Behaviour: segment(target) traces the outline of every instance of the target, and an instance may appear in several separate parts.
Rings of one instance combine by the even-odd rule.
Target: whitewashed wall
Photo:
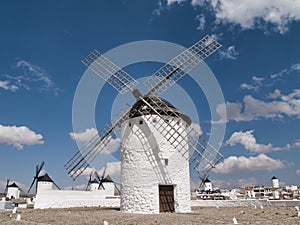
[[[85,191],[63,190],[45,190],[43,191],[39,191],[36,196],[34,207],[35,209],[54,208],[60,208],[83,207],[99,206],[103,207],[120,207],[120,199],[116,197],[112,196],[111,197],[104,195],[104,193],[100,191]]]
[[[15,198],[15,199],[20,197],[20,192],[19,188],[15,187],[8,187],[7,192],[7,193],[6,197],[11,198],[11,197]]]
[[[164,137],[168,135],[164,130],[163,135],[159,133],[148,120],[151,116],[143,116],[129,119],[122,124],[121,169],[121,177],[122,185],[121,190],[122,194],[121,201],[121,211],[133,213],[159,213],[159,184],[174,184],[175,212],[191,212],[190,201],[190,188],[189,163],[187,159],[182,156],[180,152],[171,145]],[[177,124],[178,119],[168,117],[174,127],[179,130],[185,129],[185,124]],[[159,121],[158,117],[154,115],[151,120]],[[184,141],[178,137],[176,141]],[[185,148],[188,148],[186,141]]]

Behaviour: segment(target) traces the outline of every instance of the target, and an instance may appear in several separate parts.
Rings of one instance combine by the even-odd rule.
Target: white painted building
[[[120,198],[115,196],[114,195],[114,184],[109,176],[104,179],[103,186],[99,189],[99,182],[91,182],[89,186],[89,191],[62,190],[53,189],[54,184],[51,178],[46,174],[38,178],[37,188],[37,192],[36,197],[34,201],[34,209],[53,208],[59,208],[82,207],[90,207],[94,206],[109,207],[120,207]]]
[[[131,213],[157,213],[166,211],[187,212],[191,212],[190,199],[190,183],[188,153],[188,142],[180,137],[171,138],[168,142],[166,138],[174,136],[170,130],[164,128],[166,124],[160,126],[161,121],[158,115],[143,115],[136,113],[121,125],[122,130],[121,139],[122,137],[121,153],[121,211]],[[181,115],[185,122],[169,114],[164,115],[165,123],[169,123],[178,131],[185,135],[185,129],[190,124],[190,120],[186,115]],[[172,141],[177,141],[182,145],[177,149],[170,145]],[[135,108],[140,107],[141,110],[147,106],[138,101]],[[162,132],[157,131],[157,127],[161,127]]]
[[[12,184],[7,186],[7,192],[6,197],[10,199],[16,199],[20,197],[20,188],[14,183]]]
[[[272,187],[275,188],[279,188],[279,182],[278,177],[277,179],[274,175],[271,180],[272,184]]]
[[[213,191],[212,183],[207,177],[204,182],[204,191]]]

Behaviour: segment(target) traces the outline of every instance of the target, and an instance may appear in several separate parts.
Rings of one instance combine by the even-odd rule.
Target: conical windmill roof
[[[102,182],[113,182],[112,178],[108,175],[107,174],[106,178],[104,178]]]
[[[95,183],[99,184],[99,182],[95,179],[90,182],[91,183]]]
[[[204,183],[208,183],[211,182],[207,177],[204,182]]]
[[[52,182],[53,184],[53,181],[47,173],[46,174],[39,177],[37,179],[38,183],[39,181]]]
[[[144,115],[153,115],[158,114],[154,111],[156,111],[161,115],[166,116],[177,117],[181,117],[189,126],[191,123],[191,119],[186,115],[182,113],[170,103],[167,101],[163,99],[158,97],[151,96],[149,97],[144,97],[144,100],[148,102],[155,110],[149,109],[149,106],[142,100],[138,100],[133,106],[131,112],[130,118],[138,117]],[[168,110],[169,107],[172,110]],[[166,108],[165,104],[166,105],[168,106]],[[175,112],[176,114],[173,113]]]
[[[12,187],[19,188],[17,184],[15,183],[13,183],[7,186],[8,187]]]

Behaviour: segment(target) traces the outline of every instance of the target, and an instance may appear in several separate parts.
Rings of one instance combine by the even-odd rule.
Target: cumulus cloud
[[[238,132],[234,132],[231,136],[226,142],[227,145],[233,146],[237,144],[241,144],[242,145],[248,150],[251,152],[260,153],[265,153],[274,151],[278,151],[288,149],[291,147],[288,145],[284,147],[274,147],[271,143],[265,144],[258,144],[256,139],[253,134],[254,130],[250,130],[245,132],[240,131]]]
[[[300,20],[300,2],[292,0],[266,0],[262,1],[256,0],[257,1],[249,0],[238,1],[232,0],[192,0],[190,4],[194,7],[200,6],[196,9],[203,10],[203,6],[210,7],[212,13],[215,18],[215,23],[218,24],[223,23],[233,25],[237,25],[244,29],[252,29],[257,28],[267,30],[273,30],[282,34],[288,31],[291,22]],[[182,3],[184,0],[168,0],[167,5],[169,6],[175,3]]]
[[[273,170],[285,168],[287,166],[282,161],[275,159],[273,159],[264,154],[260,154],[256,157],[249,157],[249,158],[242,156],[239,157],[235,156],[231,156],[227,158],[221,163],[217,164],[215,169],[212,170],[215,172],[221,174],[233,174],[245,172],[250,172],[264,170],[271,171]]]
[[[296,174],[300,175],[300,169],[298,170],[296,170]]]
[[[275,93],[268,94],[270,95],[268,96],[280,98],[278,100],[270,101],[266,102],[266,101],[259,100],[250,95],[246,95],[243,100],[243,103],[234,103],[228,102],[218,105],[216,110],[220,117],[220,120],[216,122],[226,122],[230,120],[239,121],[249,121],[262,118],[268,119],[269,118],[277,118],[281,119],[285,116],[294,117],[300,118],[300,89],[294,89],[290,94],[286,95],[280,94],[278,89]]]
[[[6,126],[0,125],[0,143],[11,145],[19,150],[21,150],[25,147],[22,145],[31,145],[42,144],[44,143],[42,134],[38,134],[28,128],[29,127],[23,126],[18,127],[16,126]]]
[[[93,138],[98,134],[98,131],[94,128],[87,128],[85,131],[76,133],[77,132],[70,132],[69,134],[72,139],[77,141],[81,143],[85,143],[89,141]],[[117,139],[112,138],[107,145],[101,152],[101,153],[106,154],[111,154],[119,149],[121,140],[119,139],[121,138],[115,138]]]
[[[94,128],[87,128],[85,131],[77,133],[75,132],[70,132],[69,134],[72,139],[80,142],[87,142],[93,138],[94,136],[98,134],[98,131]]]
[[[240,54],[236,51],[235,46],[229,46],[226,50],[222,51],[224,50],[220,50],[218,51],[221,59],[223,60],[224,59],[236,60],[238,55]]]

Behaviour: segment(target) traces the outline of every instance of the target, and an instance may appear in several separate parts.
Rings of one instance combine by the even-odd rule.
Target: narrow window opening
[[[168,167],[168,159],[164,159],[166,167],[167,165]]]

